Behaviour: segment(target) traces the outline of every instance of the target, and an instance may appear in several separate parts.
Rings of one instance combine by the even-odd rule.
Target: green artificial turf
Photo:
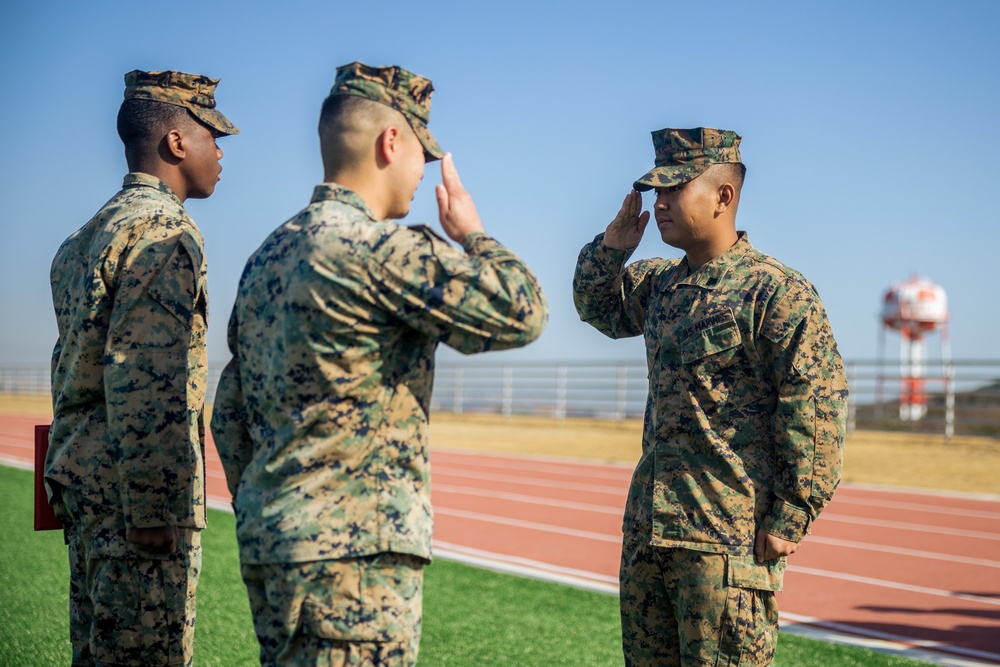
[[[0,667],[37,667],[69,664],[71,651],[68,635],[68,563],[61,531],[34,532],[32,513],[32,473],[0,466],[0,545]],[[202,533],[203,568],[198,590],[195,664],[225,667],[256,664],[258,650],[245,591],[240,575],[233,516],[213,509],[209,514],[210,528]]]
[[[616,597],[489,571],[439,559],[425,571],[424,618],[420,658],[421,667],[578,667],[622,665]],[[32,473],[0,465],[0,667],[40,667],[69,664],[66,555],[61,532],[35,533],[32,529]],[[199,587],[195,664],[231,667],[256,664],[257,648],[244,587],[240,578],[233,517],[225,512],[209,511],[209,529],[203,533],[203,571]],[[776,667],[900,667],[924,664],[888,655],[782,634],[775,663]]]

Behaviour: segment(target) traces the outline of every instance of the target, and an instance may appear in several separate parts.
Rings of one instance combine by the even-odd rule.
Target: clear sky
[[[1000,193],[1000,1],[693,2],[283,2],[60,2],[37,0],[0,6],[0,147],[0,364],[46,364],[57,333],[47,284],[50,261],[60,243],[119,189],[126,167],[114,124],[127,70],[177,69],[222,78],[217,96],[221,109],[243,132],[220,140],[225,172],[213,198],[187,204],[206,237],[211,299],[209,360],[226,362],[225,328],[244,261],[271,230],[304,206],[322,175],[315,122],[338,65],[357,60],[373,65],[397,64],[432,79],[435,89],[430,128],[455,161],[490,233],[520,254],[539,276],[551,305],[550,325],[539,341],[507,359],[641,359],[641,341],[610,341],[577,320],[569,287],[578,250],[610,222],[632,182],[652,165],[651,131],[665,127],[709,126],[739,131],[748,172],[738,220],[758,248],[806,274],[823,298],[845,358],[874,358],[881,295],[888,286],[917,272],[943,286],[950,298],[952,347],[957,358],[998,358]],[[433,192],[440,170],[431,164],[406,222],[438,224]],[[677,255],[651,227],[634,258]]]

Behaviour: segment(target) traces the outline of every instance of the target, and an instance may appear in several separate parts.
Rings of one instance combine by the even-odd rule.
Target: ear
[[[163,144],[168,154],[178,160],[182,160],[186,155],[184,136],[182,132],[178,129],[171,129],[165,136],[163,140]]]
[[[386,164],[391,164],[398,156],[401,140],[401,133],[397,127],[390,125],[383,130],[376,142],[377,161]]]
[[[734,187],[731,183],[725,182],[719,185],[718,192],[717,213],[721,213],[728,209],[733,203],[736,196],[736,192]]]

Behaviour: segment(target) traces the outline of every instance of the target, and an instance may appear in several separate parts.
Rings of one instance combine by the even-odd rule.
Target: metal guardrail
[[[647,371],[643,362],[459,362],[448,361],[437,365],[431,410],[458,413],[488,413],[504,415],[541,415],[561,420],[572,416],[623,420],[643,417],[647,387]],[[899,407],[904,372],[897,363],[857,360],[845,362],[851,391],[848,419],[848,429],[898,430],[930,433],[987,435],[1000,438],[1000,360],[927,361],[924,365],[926,400],[923,417],[907,421]],[[0,393],[49,394],[49,368],[37,365],[0,367]],[[212,400],[223,364],[210,365],[208,398]]]
[[[848,420],[849,429],[895,430],[943,434],[949,438],[953,435],[983,435],[1000,438],[1000,360],[932,360],[922,363],[922,395],[919,412],[923,413],[919,419],[906,418],[907,409],[901,403],[901,386],[913,380],[906,367],[894,362],[871,360],[853,360],[846,363],[851,396]]]
[[[544,415],[561,420],[569,416],[585,416],[620,420],[643,417],[647,391],[647,370],[645,364],[616,362],[539,362],[510,364],[473,362],[467,363],[446,362],[437,364],[432,410],[460,413],[469,412],[498,413],[506,417],[513,415]]]
[[[0,393],[21,394],[50,394],[50,370],[48,366],[32,366],[14,366],[0,367]]]
[[[432,409],[456,413],[469,412],[499,413],[507,417],[513,414],[538,414],[562,419],[568,416],[582,416],[617,419],[642,418],[647,390],[646,368],[644,364],[619,362],[551,362],[507,364],[497,363],[451,363],[438,364]],[[845,362],[850,388],[848,428],[939,433],[949,438],[956,433],[1000,437],[1000,360],[929,361],[924,364],[922,416],[917,419],[908,419],[910,410],[900,410],[901,387],[914,379],[898,363],[859,360]]]
[[[30,395],[51,394],[51,378],[49,366],[33,365],[10,365],[8,366],[0,366],[0,393]],[[213,398],[224,364],[210,364],[209,370],[208,395],[210,400]]]

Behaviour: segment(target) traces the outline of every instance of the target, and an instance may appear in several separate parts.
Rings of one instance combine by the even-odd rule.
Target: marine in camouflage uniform
[[[207,380],[205,341],[207,321],[206,266],[201,233],[183,208],[184,198],[210,196],[221,171],[215,137],[239,132],[214,106],[216,79],[178,72],[140,72],[128,72],[119,125],[130,169],[122,188],[90,221],[61,244],[51,267],[51,286],[59,334],[52,356],[53,419],[45,476],[54,507],[65,528],[70,564],[70,627],[74,665],[169,665],[191,663],[195,617],[195,592],[201,564],[200,530],[205,527],[204,403]],[[173,165],[157,160],[157,149],[172,153]]]
[[[649,383],[641,457],[632,478],[623,525],[623,550],[620,576],[623,643],[627,665],[768,665],[777,641],[777,611],[773,593],[781,589],[786,556],[794,551],[830,499],[840,479],[847,391],[842,363],[821,301],[812,285],[798,273],[752,247],[746,234],[735,230],[735,218],[743,172],[736,133],[706,128],[666,129],[653,133],[657,167],[633,184],[637,192],[657,188],[656,219],[663,240],[687,252],[681,260],[644,260],[625,266],[650,217],[641,211],[640,192],[629,193],[616,220],[580,252],[574,282],[574,301],[581,319],[613,339],[642,335],[646,342]]]
[[[340,67],[319,123],[327,181],[315,187],[310,205],[273,232],[247,262],[228,329],[233,358],[220,378],[211,425],[234,499],[242,572],[248,590],[263,665],[410,665],[416,662],[420,632],[423,565],[431,558],[432,514],[429,494],[428,425],[435,349],[440,342],[466,354],[524,346],[540,334],[548,311],[537,280],[516,255],[485,233],[451,163],[427,128],[432,83],[399,67],[376,68],[356,63]],[[404,217],[426,161],[442,158],[443,183],[437,190],[442,226],[462,251],[425,226],[405,227],[387,218]],[[337,145],[354,146],[344,135],[358,133],[359,159],[346,161]],[[388,179],[379,183],[375,152],[367,148],[375,145]],[[349,129],[369,123],[371,131]]]

